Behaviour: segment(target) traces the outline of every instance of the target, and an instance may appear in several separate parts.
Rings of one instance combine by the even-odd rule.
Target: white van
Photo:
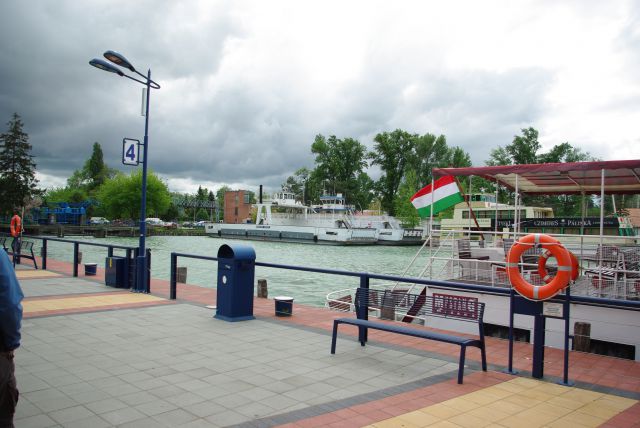
[[[146,218],[145,221],[146,224],[152,226],[163,226],[164,224],[164,223],[161,219],[157,218]]]

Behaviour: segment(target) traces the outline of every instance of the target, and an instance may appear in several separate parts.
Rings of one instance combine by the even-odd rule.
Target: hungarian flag
[[[436,180],[433,184],[433,194],[432,191],[432,183],[426,186],[413,195],[411,202],[418,211],[421,218],[425,218],[430,217],[432,203],[434,215],[455,204],[463,201],[464,199],[453,176],[446,176]]]

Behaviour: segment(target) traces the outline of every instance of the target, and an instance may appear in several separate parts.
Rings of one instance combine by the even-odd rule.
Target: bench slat
[[[398,325],[389,324],[354,318],[340,318],[335,321],[341,323],[371,328],[383,331],[391,332],[410,336],[428,339],[460,345],[465,344],[471,346],[480,341],[475,339],[458,336],[449,335],[432,331],[419,329]]]

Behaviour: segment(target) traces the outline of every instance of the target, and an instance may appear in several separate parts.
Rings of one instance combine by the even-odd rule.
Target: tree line
[[[340,194],[358,210],[376,209],[401,218],[405,224],[414,225],[420,221],[409,199],[414,193],[432,181],[431,170],[436,167],[471,167],[470,155],[460,147],[448,145],[444,135],[410,133],[400,128],[390,132],[381,132],[374,137],[371,151],[355,138],[317,135],[309,148],[315,158],[313,168],[301,167],[282,183],[301,198],[305,204],[318,201],[322,193]],[[91,155],[82,166],[69,177],[66,186],[44,190],[38,189],[35,174],[36,165],[31,154],[31,146],[19,115],[14,113],[8,124],[7,132],[0,134],[0,212],[7,214],[16,207],[63,202],[91,202],[89,215],[131,219],[137,218],[140,209],[141,189],[141,170],[135,170],[128,174],[109,168],[105,162],[100,144],[94,142]],[[232,189],[224,185],[215,192],[201,186],[195,194],[170,192],[166,183],[151,170],[147,179],[147,208],[150,215],[172,220],[178,219],[203,220],[214,219],[213,202],[222,210],[225,192]],[[549,151],[542,152],[537,130],[531,127],[522,129],[520,135],[515,135],[511,143],[491,149],[485,165],[503,165],[597,160],[587,153],[567,142],[553,146]],[[581,208],[576,196],[537,196],[523,198],[526,205],[551,206],[558,217],[580,215]],[[495,184],[474,176],[470,184],[474,192],[495,193]],[[513,195],[503,188],[499,188],[499,201],[507,203],[513,201]],[[377,172],[378,180],[373,180],[367,171]],[[586,201],[591,207],[597,202],[597,198]],[[461,182],[464,191],[469,182]],[[625,202],[620,200],[617,206],[624,206]]]

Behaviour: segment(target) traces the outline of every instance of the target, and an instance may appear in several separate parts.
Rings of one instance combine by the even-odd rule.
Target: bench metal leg
[[[463,382],[464,370],[465,357],[466,349],[466,345],[462,345],[461,347],[459,363],[458,378],[458,384],[462,384]]]
[[[338,328],[339,322],[338,320],[334,320],[333,330],[332,339],[331,350],[331,354],[335,354],[336,343],[337,335]]]
[[[482,366],[482,370],[486,372],[487,370],[486,353],[485,349],[485,345],[483,342],[480,347],[481,352]]]
[[[34,265],[35,269],[37,270],[38,268],[36,259],[35,255],[32,249],[31,254],[31,255]]]

